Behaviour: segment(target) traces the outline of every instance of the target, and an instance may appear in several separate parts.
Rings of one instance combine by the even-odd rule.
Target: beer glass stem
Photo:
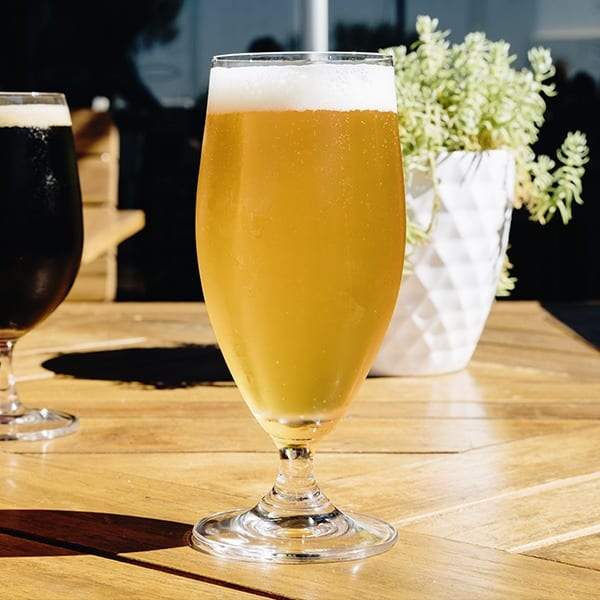
[[[24,413],[24,408],[19,399],[16,388],[16,379],[13,372],[12,365],[12,358],[13,350],[15,343],[14,339],[6,341],[0,341],[0,416],[18,416]]]
[[[320,491],[313,473],[313,462],[311,450],[307,447],[284,447],[279,449],[280,460],[279,471],[272,489],[258,504],[257,511],[267,518],[292,519],[304,516],[309,517],[313,515],[328,515],[336,510],[327,497]]]

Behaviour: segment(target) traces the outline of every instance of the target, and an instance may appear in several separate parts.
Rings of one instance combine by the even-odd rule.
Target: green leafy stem
[[[419,15],[416,24],[418,40],[408,49],[404,46],[383,49],[381,53],[391,55],[394,59],[399,128],[407,175],[414,169],[431,171],[435,182],[435,160],[441,151],[482,151],[494,149],[511,150],[515,158],[517,179],[514,200],[515,207],[528,209],[531,219],[541,224],[549,222],[558,211],[564,224],[571,220],[573,203],[582,204],[582,180],[589,153],[585,134],[578,131],[569,133],[556,153],[556,161],[545,155],[536,156],[532,148],[537,139],[546,108],[544,97],[555,96],[554,84],[547,82],[556,74],[550,53],[546,48],[533,48],[528,52],[529,68],[515,69],[512,65],[517,57],[510,54],[510,45],[503,41],[492,42],[481,32],[469,33],[461,44],[450,44],[447,39],[449,31],[438,31],[438,20]],[[424,230],[409,221],[407,229],[407,244],[414,246],[428,242],[432,226]],[[505,256],[497,295],[509,295],[515,284],[515,278],[509,275],[510,261]],[[434,202],[434,214],[440,202]],[[436,221],[433,213],[431,223]]]

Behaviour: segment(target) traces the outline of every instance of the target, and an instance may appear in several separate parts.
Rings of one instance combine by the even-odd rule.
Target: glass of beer
[[[78,419],[70,415],[45,408],[26,408],[19,399],[12,369],[12,353],[16,342],[37,324],[53,312],[66,296],[74,281],[81,260],[83,233],[81,199],[69,110],[63,94],[31,93],[0,93],[0,212],[3,216],[0,237],[0,440],[28,440],[49,439],[75,431]]]
[[[284,562],[336,561],[363,558],[391,548],[397,536],[393,526],[372,517],[340,512],[318,488],[312,470],[313,446],[333,428],[368,372],[391,318],[402,274],[405,239],[404,190],[392,58],[378,54],[332,53],[229,54],[213,58],[197,200],[197,250],[206,305],[220,348],[248,407],[279,449],[280,469],[272,490],[251,509],[230,511],[204,518],[193,528],[193,546],[221,556],[246,560]]]

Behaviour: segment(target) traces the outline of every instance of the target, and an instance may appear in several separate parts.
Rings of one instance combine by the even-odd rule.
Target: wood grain
[[[40,532],[66,547],[84,542],[98,554],[120,556],[153,567],[173,568],[186,573],[242,586],[289,598],[373,598],[446,599],[459,597],[488,599],[513,598],[593,598],[600,581],[600,573],[523,556],[515,556],[500,551],[402,530],[399,543],[387,554],[365,561],[333,565],[291,566],[264,566],[217,560],[187,547],[181,532],[201,514],[215,510],[215,502],[238,506],[250,500],[197,486],[169,484],[168,490],[160,479],[121,475],[94,465],[64,465],[65,458],[54,455],[33,457],[4,455],[2,469],[20,490],[20,510],[18,516],[4,506],[14,505],[16,498],[14,494],[0,499],[0,513],[3,522],[24,536]],[[240,486],[232,478],[229,486]],[[101,488],[93,482],[103,481]],[[159,527],[153,524],[159,518]],[[563,596],[555,595],[559,589]]]
[[[525,554],[568,564],[573,564],[600,571],[600,533],[593,534],[584,534],[569,540],[564,541],[560,541],[550,546],[539,548],[525,552]]]
[[[108,153],[92,154],[80,155],[77,160],[82,196],[84,204],[98,205],[116,207],[117,205],[118,183],[118,161]]]
[[[81,109],[71,111],[72,125],[76,150],[79,155],[108,153],[116,158],[119,158],[119,137],[118,130],[108,112],[96,112],[92,110]]]
[[[232,452],[215,454],[209,453],[111,453],[94,455],[94,468],[101,470],[136,476],[184,485],[221,490],[227,494],[231,493],[233,481],[248,497],[256,498],[270,487],[276,474],[277,458],[274,452],[252,454]],[[366,476],[384,466],[391,470],[402,470],[409,466],[440,459],[440,454],[382,454],[332,453],[318,452],[315,461],[316,474],[323,488],[334,493],[337,488],[336,481],[353,475]],[[67,454],[52,454],[52,465],[72,468],[86,461],[87,455]]]
[[[336,482],[338,493],[353,500],[352,508],[359,506],[364,510],[377,510],[380,515],[391,520],[400,528],[484,502],[521,493],[525,489],[562,479],[595,473],[597,466],[592,457],[597,456],[600,449],[600,427],[595,426],[568,433],[535,437],[507,444],[503,444],[455,455],[442,457],[438,460],[404,469],[389,470],[383,464],[381,469],[370,473],[370,480],[377,490],[377,495],[372,492],[373,487],[361,486],[359,477],[349,477]]]
[[[277,463],[271,443],[252,417],[225,372],[202,304],[89,304],[69,303],[18,344],[15,361],[21,394],[27,403],[51,406],[79,414],[83,425],[79,434],[50,442],[0,445],[0,571],[18,582],[18,597],[68,597],[75,588],[85,597],[257,597],[307,599],[544,599],[597,598],[600,587],[600,467],[600,360],[598,352],[533,303],[501,303],[494,308],[473,362],[466,371],[436,378],[376,378],[366,381],[341,424],[319,447],[315,466],[325,492],[341,507],[386,518],[397,525],[401,537],[392,552],[355,563],[282,567],[221,561],[189,549],[186,537],[193,522],[209,512],[250,505],[270,486]]]
[[[181,598],[213,599],[217,597],[227,600],[250,600],[258,597],[254,594],[192,579],[184,574],[167,573],[120,561],[106,559],[98,556],[81,554],[72,550],[6,535],[0,533],[0,557],[3,580],[8,584],[9,596],[0,591],[1,597],[17,600],[63,600],[67,598],[83,598],[91,600],[105,600],[109,598],[144,599],[159,600]]]
[[[175,565],[195,573],[207,574],[224,581],[248,584],[258,582],[261,587],[286,597],[307,600],[333,599],[438,600],[474,599],[481,600],[573,600],[577,599],[596,600],[600,582],[600,573],[582,568],[560,564],[521,555],[512,555],[496,550],[403,531],[396,546],[386,554],[360,562],[303,566],[261,566],[221,561],[205,555],[193,556],[185,547],[131,555],[146,561],[166,566]]]
[[[462,506],[450,512],[444,512],[410,527],[414,531],[437,535],[444,538],[497,548],[516,553],[532,553],[539,549],[600,532],[600,503],[596,502],[600,495],[600,471],[565,478],[523,488],[509,495],[468,506]]]
[[[77,110],[72,113],[73,130],[83,202],[87,204],[92,204],[117,207],[119,166],[119,133],[109,113],[100,113],[89,110]]]
[[[44,445],[43,453],[171,452],[274,452],[274,444],[250,415],[242,417],[220,417],[216,419],[177,417],[146,417],[142,415],[136,418],[81,418],[80,431],[76,437],[59,438]],[[472,449],[545,434],[581,429],[593,422],[582,420],[537,420],[411,419],[344,418],[318,448],[325,452],[414,453],[435,453],[462,452]],[[35,453],[41,446],[36,442],[7,442],[7,450],[16,453]],[[43,379],[36,384],[44,385]]]
[[[72,301],[113,301],[116,295],[117,271],[116,251],[117,245],[144,227],[144,211],[118,210],[118,193],[120,142],[118,130],[109,113],[80,109],[72,112],[73,130],[84,209],[84,245],[80,272],[67,300]]]
[[[65,301],[69,302],[82,301],[87,302],[106,301],[110,301],[114,299],[117,291],[117,270],[116,249],[113,248],[91,262],[82,265],[72,288]]]
[[[118,210],[112,207],[104,206],[85,206],[83,214],[84,220],[84,243],[81,267],[73,287],[66,301],[106,301],[114,299],[117,291],[117,268],[116,249],[119,244],[139,231],[144,227],[145,220],[143,211],[137,210]]]
[[[83,212],[85,237],[82,259],[82,265],[91,263],[102,255],[116,248],[121,242],[135,234],[144,227],[145,219],[143,211],[139,210],[118,210],[107,207],[85,207]]]

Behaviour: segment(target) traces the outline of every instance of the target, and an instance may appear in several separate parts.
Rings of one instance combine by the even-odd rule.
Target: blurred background
[[[491,39],[506,39],[522,65],[531,45],[549,46],[557,65],[556,83],[560,94],[549,105],[537,150],[552,153],[568,130],[579,129],[587,134],[592,157],[584,181],[584,205],[575,208],[573,221],[566,228],[556,219],[544,228],[529,222],[524,211],[515,213],[510,244],[518,285],[511,298],[553,301],[580,301],[600,298],[599,184],[596,163],[600,99],[600,0],[347,0],[330,0],[324,11],[314,11],[314,2],[295,0],[113,0],[91,3],[74,0],[3,0],[0,27],[0,90],[64,91],[72,109],[93,107],[107,113],[118,132],[116,201],[121,209],[143,210],[147,226],[119,246],[115,292],[117,300],[191,300],[201,298],[194,243],[194,205],[211,55],[222,53],[305,49],[308,36],[311,43],[328,44],[330,49],[374,51],[386,46],[410,43],[414,38],[414,22],[420,13],[439,18],[441,29],[452,29],[451,41],[458,41],[472,30],[484,31]]]

